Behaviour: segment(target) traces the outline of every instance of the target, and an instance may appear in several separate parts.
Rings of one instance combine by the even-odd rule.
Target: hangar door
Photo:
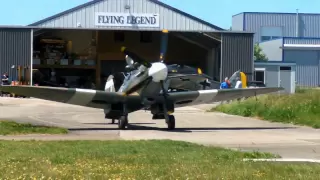
[[[253,62],[254,53],[253,34],[249,33],[222,33],[221,37],[222,41],[221,50],[221,70],[220,81],[223,81],[225,77],[230,77],[235,72],[239,70],[247,74],[248,81],[253,81],[254,60]]]
[[[284,50],[284,61],[288,61],[295,62],[296,64],[296,81],[298,86],[302,86],[315,87],[319,86],[320,82],[319,75],[320,77],[319,62],[320,57],[318,51],[304,50]]]
[[[23,28],[1,28],[0,31],[0,70],[1,75],[6,72],[9,74],[10,80],[16,81],[19,79],[18,74],[21,74],[20,78],[26,74],[26,77],[25,77],[26,81],[30,81],[30,76],[32,71],[30,70],[31,66],[32,50],[32,30]],[[22,67],[19,73],[18,68],[20,66]]]

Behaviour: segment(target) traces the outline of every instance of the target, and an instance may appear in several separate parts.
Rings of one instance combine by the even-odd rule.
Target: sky
[[[320,13],[320,0],[270,0],[266,1],[250,0],[178,0],[159,0],[174,7],[190,14],[222,28],[229,29],[231,26],[232,16],[241,12],[295,12],[298,8],[300,13]],[[90,0],[9,0],[2,0],[0,8],[0,25],[27,25],[50,16],[71,8],[89,1]]]

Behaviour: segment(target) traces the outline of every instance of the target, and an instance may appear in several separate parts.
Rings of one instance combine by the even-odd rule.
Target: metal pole
[[[296,37],[299,37],[299,9],[296,9]]]
[[[29,71],[30,75],[29,78],[30,76],[29,80],[30,84],[28,85],[32,86],[33,84],[33,39],[34,31],[35,30],[31,29],[31,41],[30,39],[31,47],[30,49],[31,53],[30,62],[30,66]]]

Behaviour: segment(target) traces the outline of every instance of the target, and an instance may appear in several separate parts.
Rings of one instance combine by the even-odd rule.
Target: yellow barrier
[[[242,84],[242,88],[247,88],[247,78],[245,74],[246,73],[240,72],[240,77]]]

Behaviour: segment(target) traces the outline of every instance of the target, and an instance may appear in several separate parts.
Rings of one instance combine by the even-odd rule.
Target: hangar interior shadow
[[[158,61],[160,56],[162,31],[141,31],[97,30],[75,29],[35,29],[33,42],[34,52],[42,52],[34,55],[34,59],[41,58],[40,62],[34,63],[34,67],[48,78],[53,70],[58,74],[72,80],[77,76],[85,76],[94,81],[100,88],[105,82],[105,78],[114,72],[124,72],[125,64],[124,55],[120,50],[122,46],[125,46],[150,62]],[[203,73],[207,74],[217,81],[220,81],[221,45],[221,34],[217,33],[185,32],[169,31],[167,46],[167,51],[165,57],[165,63],[170,64],[180,64],[202,69]],[[48,63],[48,54],[52,54],[52,51],[61,53],[56,58],[56,63],[58,58],[65,58],[69,59],[69,64],[62,65],[58,62],[53,65]],[[82,65],[74,66],[74,62],[69,58],[77,58],[83,60],[94,60],[94,66]],[[48,39],[61,40],[65,42],[62,49],[56,48],[57,44],[62,46],[62,43],[55,43],[51,41],[44,46],[43,39]],[[51,47],[55,46],[55,50],[47,50]]]

